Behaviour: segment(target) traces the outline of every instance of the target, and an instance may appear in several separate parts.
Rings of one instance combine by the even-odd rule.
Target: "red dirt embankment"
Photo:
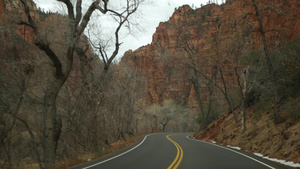
[[[254,152],[264,154],[262,155],[267,156],[288,161],[292,161],[296,163],[300,163],[300,123],[299,119],[295,121],[290,119],[287,113],[284,112],[280,113],[280,123],[276,125],[273,122],[273,112],[271,111],[264,113],[258,113],[252,110],[248,110],[247,119],[246,125],[247,129],[245,133],[242,133],[239,124],[234,123],[233,115],[228,113],[223,114],[220,118],[208,126],[207,130],[198,132],[193,136],[198,139],[206,141],[214,141],[218,144],[228,145],[241,147],[242,150],[254,153]],[[238,109],[236,112],[238,115],[240,121],[241,115]]]

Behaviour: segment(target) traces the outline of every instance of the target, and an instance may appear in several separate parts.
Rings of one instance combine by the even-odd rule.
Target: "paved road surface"
[[[192,135],[192,133],[183,133],[179,134],[175,133],[159,133],[157,134],[152,134],[148,135],[135,147],[125,152],[108,159],[105,159],[101,161],[86,165],[80,168],[87,169],[177,169],[175,168],[184,169],[276,169],[283,169],[284,167],[256,156],[249,154],[245,154],[239,151],[209,143],[188,138],[187,136]]]

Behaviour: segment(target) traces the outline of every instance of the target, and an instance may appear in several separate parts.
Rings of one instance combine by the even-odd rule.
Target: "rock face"
[[[0,23],[12,21],[12,20],[17,21],[27,21],[26,17],[24,13],[23,6],[20,1],[16,0],[7,1],[3,0],[0,0]],[[33,30],[28,26],[15,24],[15,28],[20,37],[30,43],[34,43],[35,37]],[[27,1],[28,4],[31,10],[30,12],[32,19],[36,21],[38,23],[40,19],[37,10],[36,4],[32,1]],[[6,16],[7,14],[7,19],[5,18]]]
[[[0,0],[0,22],[2,22],[4,18],[4,7],[5,3],[4,5],[4,0]]]
[[[165,99],[172,98],[186,104],[195,102],[195,92],[190,79],[191,71],[183,70],[182,65],[189,63],[191,66],[191,60],[189,54],[188,49],[192,50],[193,60],[198,69],[206,69],[205,74],[209,76],[213,73],[211,68],[215,65],[222,65],[225,78],[229,80],[229,88],[233,88],[237,86],[231,66],[225,58],[230,58],[231,48],[237,45],[241,56],[243,51],[249,51],[262,46],[261,33],[257,31],[259,27],[255,14],[254,8],[251,0],[243,1],[232,0],[220,5],[210,4],[194,10],[190,6],[185,5],[177,9],[167,22],[161,22],[154,33],[151,44],[141,47],[135,51],[127,51],[121,61],[139,67],[140,69],[147,78],[147,83],[148,99],[149,103],[156,102],[160,102]],[[278,48],[283,43],[299,38],[300,27],[299,12],[299,2],[296,0],[291,1],[277,0],[276,1],[264,0],[264,3],[258,3],[258,6],[261,11],[261,16],[266,33],[268,46],[273,49]],[[238,42],[243,38],[243,43]]]

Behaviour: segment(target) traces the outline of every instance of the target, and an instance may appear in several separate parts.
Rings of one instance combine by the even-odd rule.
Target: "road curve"
[[[129,150],[115,156],[111,158],[102,160],[91,164],[84,165],[81,169],[156,169],[209,169],[281,169],[285,167],[272,162],[250,154],[246,154],[243,152],[225,147],[189,138],[192,133],[157,133],[148,135],[136,146]]]

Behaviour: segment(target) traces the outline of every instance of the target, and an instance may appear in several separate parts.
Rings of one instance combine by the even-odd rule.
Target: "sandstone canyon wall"
[[[143,73],[147,77],[147,81],[148,103],[159,102],[165,99],[171,98],[185,104],[193,104],[196,98],[194,89],[190,79],[191,74],[191,70],[184,70],[183,65],[191,65],[188,48],[193,52],[193,62],[199,71],[201,68],[207,76],[211,75],[213,66],[222,67],[224,76],[228,81],[228,87],[234,90],[237,86],[232,64],[232,53],[239,57],[252,50],[262,48],[262,42],[258,24],[253,6],[251,0],[243,1],[233,0],[221,5],[209,4],[197,9],[193,9],[189,6],[185,5],[177,9],[167,22],[161,22],[156,29],[151,43],[134,51],[127,51],[121,61],[129,64],[138,66]],[[282,44],[299,38],[300,27],[299,12],[299,2],[296,0],[290,1],[278,0],[274,1],[267,0],[258,4],[264,27],[266,31],[267,43],[271,49],[279,48]],[[217,90],[214,97],[223,97]],[[203,87],[203,93],[207,93],[207,89]]]

